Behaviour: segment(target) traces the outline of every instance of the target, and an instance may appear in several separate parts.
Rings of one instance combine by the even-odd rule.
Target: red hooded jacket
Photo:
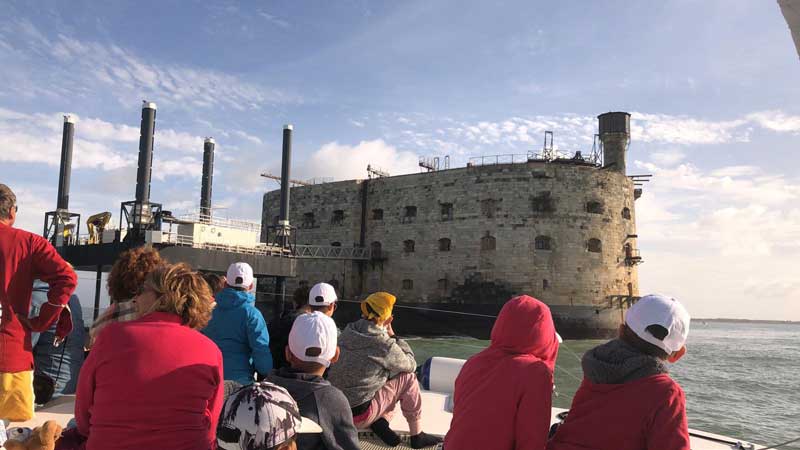
[[[508,301],[501,311],[492,330],[490,346],[468,360],[455,381],[454,408],[450,429],[445,438],[445,449],[450,450],[470,450],[481,449],[504,450],[542,450],[545,446],[550,425],[554,370],[558,347],[555,329],[549,308],[541,302],[529,296],[519,296]]]
[[[37,278],[49,284],[48,303],[43,305],[38,316],[31,320],[32,331],[45,331],[56,321],[65,309],[60,305],[66,305],[77,284],[77,279],[75,273],[56,251],[52,245],[42,237],[4,224],[0,225],[0,373],[12,373],[33,370],[30,330],[26,330],[18,319],[17,314],[27,317],[30,309],[33,280]]]

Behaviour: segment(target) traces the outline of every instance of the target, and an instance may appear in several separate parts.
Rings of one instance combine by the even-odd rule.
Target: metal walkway
[[[412,450],[408,442],[409,436],[405,435],[401,435],[402,442],[397,447],[391,447],[385,444],[372,432],[359,432],[358,434],[361,450],[384,450],[388,449],[403,450]],[[434,445],[435,446],[425,447],[426,450],[434,450],[442,447]]]

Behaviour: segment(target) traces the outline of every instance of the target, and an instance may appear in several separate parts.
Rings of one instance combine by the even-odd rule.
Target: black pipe
[[[150,194],[150,186],[152,166],[153,148],[154,134],[156,111],[156,104],[151,102],[144,101],[142,108],[142,117],[141,121],[137,178],[136,193],[135,201],[139,205],[149,204]]]
[[[73,148],[74,126],[74,120],[70,115],[65,115],[63,128],[59,179],[57,203],[57,210],[62,211],[68,210],[69,206],[70,180]]]
[[[281,180],[281,190],[280,213],[279,220],[281,221],[280,225],[288,225],[289,217],[290,185],[290,175],[291,153],[292,134],[293,126],[289,124],[284,126],[283,133],[282,161]]]
[[[203,167],[201,191],[200,210],[201,220],[205,221],[210,219],[211,215],[211,204],[212,190],[213,172],[214,158],[215,142],[213,138],[206,138],[204,142]]]

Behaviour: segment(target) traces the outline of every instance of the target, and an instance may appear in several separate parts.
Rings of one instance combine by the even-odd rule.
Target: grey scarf
[[[656,374],[668,373],[668,367],[664,361],[656,357],[646,355],[619,339],[615,339],[590,350],[585,353],[582,359],[582,366],[584,374],[590,381],[596,384],[622,384]]]

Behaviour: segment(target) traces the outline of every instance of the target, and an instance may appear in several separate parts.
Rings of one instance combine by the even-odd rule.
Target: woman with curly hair
[[[157,268],[167,263],[157,250],[148,246],[143,246],[128,250],[120,254],[112,267],[107,280],[107,286],[111,304],[94,322],[90,329],[90,346],[92,345],[100,330],[111,322],[128,321],[138,318],[135,302],[132,301],[141,291],[147,276]]]
[[[164,448],[182,450],[207,450],[214,447],[216,428],[223,400],[222,354],[214,343],[197,331],[209,322],[213,305],[208,300],[212,295],[204,278],[184,263],[160,266],[148,276],[141,291],[134,299],[140,318],[132,321],[109,323],[100,334],[80,374],[76,396],[75,415],[78,434],[87,437],[86,450],[100,450]]]

